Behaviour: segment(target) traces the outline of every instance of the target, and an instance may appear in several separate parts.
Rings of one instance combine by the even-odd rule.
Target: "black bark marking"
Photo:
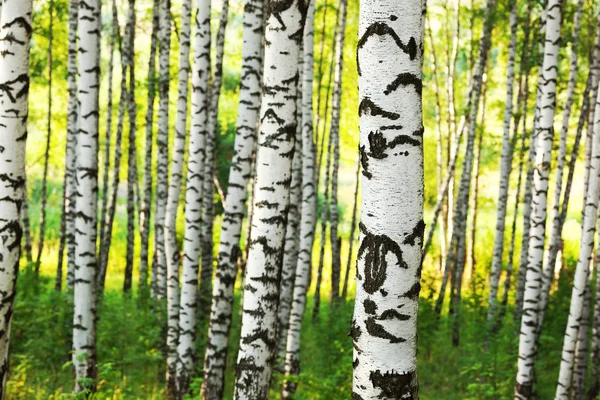
[[[365,324],[367,331],[371,336],[389,340],[391,344],[392,343],[402,343],[406,341],[406,339],[396,336],[388,332],[383,326],[376,322],[376,320],[373,316],[366,319]]]
[[[386,255],[390,252],[397,257],[397,265],[401,268],[407,269],[408,267],[403,259],[402,251],[397,243],[385,235],[376,235],[369,232],[361,221],[359,227],[364,236],[357,256],[364,259],[365,266],[363,287],[367,293],[372,294],[381,288],[387,277],[387,266]]]
[[[417,386],[412,383],[416,381],[415,372],[397,373],[393,371],[382,373],[378,370],[371,372],[369,378],[374,387],[381,390],[380,398],[403,400],[417,400]]]
[[[376,303],[373,301],[369,299],[365,299],[363,303],[365,309],[365,313],[374,315],[376,313],[377,307]]]
[[[373,116],[381,116],[388,119],[395,120],[400,119],[400,114],[392,112],[389,112],[376,105],[369,97],[366,97],[361,100],[359,107],[359,116],[362,116],[366,114]]]
[[[362,73],[358,56],[358,51],[364,47],[370,37],[375,35],[380,36],[390,35],[400,50],[409,55],[410,59],[414,60],[417,54],[417,44],[415,38],[411,37],[408,42],[408,44],[404,44],[393,29],[384,22],[375,22],[367,28],[365,32],[358,42],[357,49],[357,67],[359,77]]]
[[[408,234],[405,238],[403,242],[403,244],[405,244],[413,246],[416,244],[416,239],[421,239],[421,243],[422,245],[424,235],[425,225],[424,221],[420,220],[416,225],[412,233]]]
[[[384,92],[385,95],[389,95],[391,93],[395,91],[401,86],[414,86],[416,93],[420,95],[422,94],[422,80],[417,76],[411,73],[400,73],[394,80],[391,84],[389,84]]]

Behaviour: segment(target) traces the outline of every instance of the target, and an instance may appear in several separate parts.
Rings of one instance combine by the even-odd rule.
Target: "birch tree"
[[[167,266],[167,309],[168,315],[167,338],[167,391],[172,394],[177,393],[177,352],[179,328],[179,310],[180,306],[179,297],[180,251],[177,243],[176,230],[176,224],[181,188],[187,126],[188,102],[188,92],[190,68],[189,54],[190,50],[191,16],[191,0],[182,1],[181,26],[179,35],[180,43],[177,106],[175,128],[170,174],[170,183],[166,207],[165,226],[165,250]]]
[[[181,298],[179,312],[179,340],[177,350],[177,392],[181,397],[188,392],[190,380],[194,370],[195,360],[196,319],[198,304],[198,278],[201,241],[199,233],[201,229],[201,212],[203,195],[204,151],[207,129],[208,79],[210,75],[210,17],[211,7],[210,0],[196,0],[194,53],[192,67],[192,83],[191,124],[188,155],[187,174],[185,198],[185,232],[182,279],[181,286]]]
[[[32,1],[4,0],[0,19],[1,31],[0,50],[4,56],[0,58],[0,146],[5,150],[0,153],[0,230],[2,237],[0,244],[0,398],[5,398],[6,394],[5,388],[9,372],[9,364],[8,355],[11,323],[19,264],[22,233],[20,218],[25,178],[25,155],[27,131],[29,72],[29,52],[31,35]]]
[[[153,291],[154,297],[162,300],[166,295],[166,259],[164,231],[168,190],[168,163],[169,159],[168,152],[169,104],[169,87],[170,77],[169,72],[170,62],[171,28],[171,13],[169,0],[160,0],[158,42],[159,40],[159,75],[158,86],[159,100],[158,117],[157,148],[158,154],[156,172],[157,177],[156,190],[155,235],[155,261],[153,267],[153,275],[155,275]]]
[[[537,138],[533,186],[531,228],[529,240],[526,280],[523,304],[523,314],[521,322],[518,365],[515,389],[515,399],[530,399],[533,393],[533,380],[534,362],[536,351],[536,340],[539,309],[539,303],[545,234],[546,210],[549,172],[552,152],[556,89],[558,53],[560,36],[561,4],[555,0],[549,0],[547,7],[547,17],[543,66],[540,72],[543,76],[540,93],[539,118],[535,134]]]
[[[232,316],[233,298],[237,261],[241,254],[240,239],[247,195],[247,189],[251,174],[252,155],[256,140],[256,131],[260,101],[262,69],[262,49],[264,25],[264,0],[247,0],[244,9],[244,19],[242,57],[242,78],[240,84],[240,97],[234,153],[230,170],[227,194],[217,260],[217,272],[214,281],[207,349],[205,359],[204,370],[203,395],[209,399],[222,397],[224,383],[229,332]]]
[[[513,97],[514,75],[516,53],[517,37],[517,0],[510,0],[510,40],[508,50],[506,97],[505,102],[502,144],[500,167],[500,181],[498,198],[497,211],[495,234],[490,281],[490,286],[488,316],[488,322],[492,322],[495,316],[499,281],[503,258],[505,225],[510,176],[512,168],[513,148],[511,137],[511,124],[513,108]]]
[[[101,6],[100,0],[92,0],[79,3],[77,37],[79,38],[78,83],[77,102],[79,106],[76,152],[76,175],[77,189],[75,209],[75,259],[76,263],[74,285],[73,348],[72,358],[75,369],[75,392],[81,392],[87,388],[96,376],[96,287],[97,265],[96,257],[98,166],[98,145],[100,58]]]
[[[357,58],[359,79],[360,151],[364,179],[362,185],[362,199],[355,307],[350,334],[354,345],[353,399],[368,399],[418,398],[417,367],[416,363],[417,343],[416,321],[420,288],[419,281],[424,229],[423,214],[423,133],[421,99],[422,90],[421,73],[423,27],[422,2],[380,2],[373,0],[361,1]]]
[[[286,215],[289,203],[289,188],[291,181],[291,166],[296,128],[295,105],[298,76],[298,58],[306,9],[303,2],[294,0],[284,3],[270,1],[271,13],[266,19],[263,94],[260,114],[261,126],[259,134],[256,167],[256,184],[254,198],[253,227],[249,241],[250,247],[246,269],[246,283],[244,289],[244,309],[234,397],[238,399],[267,399],[276,343],[277,301],[279,294],[279,281],[285,230]]]
[[[147,80],[147,94],[148,98],[145,119],[145,157],[144,170],[143,193],[140,212],[140,239],[141,237],[139,274],[140,280],[139,284],[141,295],[147,295],[149,244],[152,192],[153,180],[152,169],[153,135],[154,113],[154,107],[156,91],[156,73],[155,69],[157,42],[157,37],[159,26],[159,16],[160,0],[154,0],[152,12],[152,28],[150,40],[150,53]]]
[[[313,110],[314,36],[315,0],[309,2],[305,23],[303,43],[302,101],[302,191],[300,217],[300,228],[297,264],[295,273],[292,300],[286,340],[285,369],[285,378],[282,396],[285,399],[290,398],[296,388],[294,381],[289,377],[300,374],[300,339],[303,316],[306,306],[306,297],[310,278],[316,216],[315,170],[315,150],[313,140]]]

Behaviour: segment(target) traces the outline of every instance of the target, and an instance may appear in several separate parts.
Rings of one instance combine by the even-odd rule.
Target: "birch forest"
[[[598,400],[600,393],[600,2],[591,0],[0,0],[0,400],[93,399],[322,400]]]

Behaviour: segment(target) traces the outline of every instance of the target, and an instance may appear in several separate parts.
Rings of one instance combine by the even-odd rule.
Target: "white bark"
[[[511,0],[510,23],[510,39],[508,51],[507,74],[506,94],[504,116],[504,130],[503,134],[500,167],[500,177],[494,245],[492,259],[490,282],[490,290],[488,304],[488,322],[493,321],[496,311],[499,281],[503,263],[503,257],[505,225],[510,178],[512,168],[513,148],[511,137],[511,124],[513,108],[513,96],[514,78],[517,38],[517,0]]]
[[[301,201],[299,241],[297,263],[294,280],[292,301],[288,325],[287,337],[282,337],[286,344],[285,367],[285,379],[282,397],[286,399],[292,396],[296,388],[296,383],[288,378],[292,375],[298,375],[300,368],[300,338],[302,322],[306,304],[306,298],[310,277],[316,217],[316,200],[314,171],[315,167],[315,150],[313,140],[313,114],[312,110],[313,100],[314,48],[314,28],[315,0],[309,2],[304,29],[303,49],[302,94],[302,193]]]
[[[176,231],[176,224],[181,188],[187,125],[188,103],[188,93],[190,66],[189,56],[190,48],[191,16],[191,0],[184,0],[182,4],[181,25],[179,36],[180,48],[179,58],[178,89],[175,129],[175,135],[172,149],[173,153],[171,161],[170,182],[166,207],[164,232],[165,238],[165,252],[167,267],[167,311],[168,315],[167,338],[167,390],[171,393],[176,393],[177,353],[179,326],[179,281],[180,253],[177,242]]]
[[[538,329],[541,329],[543,322],[544,314],[548,303],[550,288],[554,274],[554,267],[556,263],[556,259],[562,239],[562,230],[564,222],[560,211],[561,205],[563,175],[566,159],[568,134],[570,117],[573,101],[578,69],[578,41],[581,25],[583,0],[578,0],[577,5],[577,10],[574,17],[573,41],[571,45],[570,68],[566,100],[563,112],[563,117],[558,150],[556,171],[552,224],[543,266],[542,286],[540,304],[540,314],[538,318]]]
[[[95,379],[96,371],[96,286],[97,264],[96,260],[98,165],[98,133],[99,109],[101,6],[100,0],[91,0],[79,3],[78,20],[79,55],[78,64],[78,74],[79,78],[77,100],[79,105],[76,153],[76,171],[77,193],[75,208],[75,260],[76,264],[74,284],[73,352],[72,357],[75,368],[75,392],[79,392],[90,385],[87,379]]]
[[[177,350],[177,389],[180,394],[186,394],[189,388],[190,377],[194,370],[195,359],[196,319],[198,300],[198,277],[201,240],[200,236],[204,165],[204,151],[207,128],[208,80],[210,73],[210,0],[196,0],[195,31],[194,51],[192,69],[192,83],[191,126],[189,143],[185,200],[185,235],[183,253],[183,269],[181,285],[181,298],[179,312],[179,340]]]
[[[23,202],[25,183],[25,156],[27,129],[29,74],[29,53],[31,33],[32,1],[12,0],[5,0],[1,11],[0,22],[2,29],[0,33],[0,50],[4,56],[0,58],[0,146],[3,150],[0,154],[0,233],[2,237],[0,241],[0,400],[5,398],[5,387],[9,372],[9,363],[8,356],[11,322],[19,264],[22,229],[20,221],[20,213]]]
[[[588,277],[594,241],[598,208],[598,196],[600,185],[600,122],[596,116],[594,127],[588,189],[584,206],[579,256],[574,278],[569,314],[564,338],[558,382],[555,399],[569,399],[572,377],[575,351],[582,315],[585,289],[588,283]],[[600,98],[596,98],[595,115],[600,117]]]
[[[561,6],[560,0],[549,0],[547,7],[547,17],[543,66],[540,72],[543,76],[542,85],[540,89],[539,118],[535,134],[537,138],[533,186],[531,225],[529,240],[527,267],[520,335],[518,366],[515,389],[515,399],[528,399],[532,397],[533,385],[534,361],[537,348],[536,342],[539,307],[539,299],[541,287],[543,255],[544,249],[548,183],[554,132],[553,126],[555,107],[558,54],[560,34]]]
[[[280,273],[291,178],[291,167],[296,126],[295,103],[298,75],[298,58],[303,26],[304,3],[296,0],[286,3],[275,3],[278,7],[272,10],[266,22],[263,91],[261,110],[261,127],[258,139],[256,184],[254,196],[253,228],[249,242],[250,247],[246,269],[246,283],[244,289],[244,307],[235,392],[235,399],[267,399],[269,390],[269,384],[276,347],[276,331]]]
[[[153,270],[155,274],[153,292],[154,298],[163,299],[166,295],[166,251],[164,234],[165,230],[166,207],[168,196],[168,159],[169,99],[169,89],[170,77],[169,72],[170,62],[171,28],[171,19],[170,0],[160,0],[159,19],[159,75],[158,86],[159,98],[157,144],[158,154],[156,172],[157,177],[156,190],[155,235],[155,256]]]
[[[251,174],[252,155],[255,146],[258,114],[260,107],[260,92],[261,88],[263,33],[264,29],[263,0],[247,0],[244,10],[243,44],[242,51],[242,77],[240,85],[240,99],[238,109],[237,129],[227,194],[218,253],[217,272],[214,281],[208,340],[204,368],[203,395],[209,399],[222,397],[224,384],[229,332],[231,324],[234,288],[238,258],[241,256],[240,241],[243,217],[246,207],[247,189]]]
[[[417,319],[420,271],[424,229],[423,214],[423,133],[421,99],[421,66],[423,29],[422,2],[385,2],[366,0],[361,3],[357,58],[359,78],[360,152],[364,178],[362,183],[361,234],[358,254],[356,300],[351,332],[354,348],[354,360],[353,399],[365,399],[418,398],[416,354],[417,350]]]

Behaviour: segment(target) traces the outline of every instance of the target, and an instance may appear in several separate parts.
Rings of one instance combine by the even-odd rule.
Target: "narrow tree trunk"
[[[214,210],[214,182],[209,178],[214,176],[215,154],[215,144],[218,121],[218,110],[222,79],[222,71],[225,36],[228,17],[229,0],[224,0],[222,6],[216,41],[215,66],[212,85],[210,89],[208,116],[208,128],[205,151],[206,156],[203,189],[203,223],[201,235],[202,239],[202,262],[199,305],[202,315],[209,315],[209,310],[211,306],[211,294],[213,290],[212,278],[214,265],[213,260],[213,232]]]
[[[90,0],[79,4],[78,20],[79,56],[78,68],[79,86],[77,97],[79,107],[78,129],[76,151],[76,179],[77,183],[75,225],[76,262],[74,292],[73,347],[72,359],[75,369],[75,392],[80,393],[91,385],[93,389],[96,376],[96,277],[98,273],[96,252],[97,218],[98,134],[99,110],[100,58],[101,4],[100,0]]]
[[[68,43],[68,55],[67,76],[68,92],[69,96],[67,110],[67,133],[65,155],[65,185],[63,194],[65,203],[65,211],[62,218],[65,220],[66,227],[65,232],[67,247],[67,285],[72,288],[74,286],[75,266],[75,223],[76,169],[75,150],[77,142],[78,124],[77,83],[77,60],[78,24],[79,2],[76,0],[69,0],[69,20]]]
[[[354,193],[353,208],[351,223],[351,229],[349,237],[349,247],[344,281],[343,286],[342,295],[341,297],[344,302],[347,297],[347,293],[350,270],[352,264],[353,256],[353,248],[355,240],[356,224],[358,204],[358,196],[360,184],[360,158],[358,158],[356,172],[355,176],[356,184]]]
[[[344,48],[345,31],[347,10],[347,0],[340,0],[339,8],[340,18],[337,30],[336,45],[336,59],[334,75],[334,84],[332,100],[332,110],[330,136],[332,135],[333,158],[331,184],[330,221],[330,239],[332,256],[331,269],[331,282],[330,303],[338,302],[339,297],[341,269],[340,260],[340,249],[338,245],[338,221],[339,217],[338,210],[338,181],[340,150],[340,121],[342,97],[342,87]]]
[[[195,368],[196,330],[196,320],[198,301],[198,283],[199,259],[201,252],[201,238],[199,234],[201,230],[203,182],[204,166],[204,152],[207,128],[208,80],[210,73],[210,15],[211,9],[209,0],[196,0],[194,53],[192,67],[191,125],[190,134],[185,197],[185,235],[183,253],[183,271],[181,285],[181,297],[179,313],[179,341],[177,349],[177,390],[179,395],[183,396],[188,392],[191,376]]]
[[[539,118],[535,134],[537,138],[533,186],[531,225],[523,306],[523,316],[521,322],[518,365],[515,389],[515,399],[530,399],[533,394],[533,380],[535,355],[537,350],[536,341],[537,328],[539,310],[540,282],[542,272],[543,254],[545,234],[547,195],[550,166],[552,157],[553,127],[555,108],[557,69],[558,55],[560,36],[561,4],[558,0],[549,0],[547,7],[547,18],[543,66],[540,72],[543,76],[540,94]]]
[[[322,17],[320,33],[319,60],[316,75],[318,78],[316,88],[316,96],[317,100],[316,105],[316,114],[314,124],[316,131],[316,142],[317,147],[321,142],[321,147],[316,150],[322,149],[322,145],[324,138],[325,128],[322,136],[319,135],[320,131],[321,109],[321,102],[322,98],[321,94],[324,74],[323,68],[324,64],[324,54],[327,23],[327,16],[329,8],[333,8],[333,6],[326,0],[322,7]],[[333,62],[330,65],[330,71],[329,84],[331,81],[331,74]],[[315,167],[315,174],[319,176],[319,169]],[[320,167],[320,159],[316,166]],[[318,177],[316,182],[319,182]],[[318,189],[318,184],[316,186]]]
[[[507,205],[508,195],[512,168],[513,148],[511,134],[511,124],[513,109],[513,96],[514,78],[517,38],[517,0],[510,0],[510,40],[508,50],[507,75],[506,93],[504,115],[504,123],[500,167],[500,178],[496,220],[495,235],[490,278],[490,290],[488,302],[489,303],[487,317],[488,323],[492,323],[496,316],[496,312],[499,281],[503,263],[505,227],[506,223]]]
[[[577,5],[577,9],[574,17],[573,40],[571,43],[570,70],[567,91],[567,96],[563,112],[557,159],[552,224],[545,256],[543,268],[541,295],[538,320],[539,330],[541,330],[550,292],[550,288],[553,278],[556,259],[562,238],[562,230],[564,222],[561,218],[560,207],[561,207],[562,187],[565,162],[566,164],[567,144],[570,117],[573,101],[578,69],[578,41],[581,25],[583,4],[583,0],[578,0]]]
[[[48,40],[47,63],[48,61],[48,101],[47,124],[47,129],[46,146],[44,158],[44,166],[42,183],[41,202],[40,233],[37,257],[35,268],[35,272],[36,276],[39,275],[39,271],[41,262],[41,258],[44,245],[46,222],[47,188],[47,180],[49,160],[49,155],[51,144],[52,128],[51,124],[52,120],[52,84],[53,60],[52,55],[53,33],[53,22],[54,4],[53,0],[49,0],[49,17]]]
[[[103,174],[102,189],[101,208],[99,216],[99,242],[104,243],[105,226],[103,222],[106,221],[107,210],[109,195],[109,183],[111,150],[113,110],[113,76],[114,64],[115,42],[120,35],[119,30],[118,14],[116,0],[112,0],[111,5],[111,28],[109,50],[109,57],[107,77],[108,83],[108,94],[105,137],[104,142],[104,157]]]
[[[290,202],[287,217],[282,268],[278,311],[277,368],[283,372],[286,352],[286,342],[288,333],[293,294],[299,247],[300,211],[298,206],[301,202],[303,177],[302,172],[302,135],[303,125],[302,121],[303,105],[302,91],[303,87],[303,71],[304,54],[302,41],[299,51],[298,74],[299,78],[298,83],[296,103],[296,132],[291,174],[292,178],[290,186]]]
[[[128,36],[128,46],[124,50],[127,55],[127,65],[129,72],[129,90],[127,99],[129,123],[128,152],[127,187],[127,234],[126,261],[123,291],[128,294],[132,289],[135,230],[135,188],[138,182],[137,163],[136,136],[136,118],[135,87],[135,29],[136,25],[135,6],[135,0],[129,0],[129,6],[126,23],[128,27],[125,34]]]
[[[140,211],[140,236],[141,240],[140,253],[139,278],[139,292],[141,298],[147,296],[148,274],[149,241],[150,231],[151,208],[153,184],[153,171],[152,164],[154,108],[156,92],[156,82],[155,67],[159,25],[159,16],[160,0],[154,0],[153,4],[152,19],[152,26],[149,63],[147,81],[148,100],[145,118],[145,156],[144,171],[143,194]],[[153,281],[156,277],[156,273],[152,275]]]
[[[310,278],[315,228],[317,198],[315,188],[315,150],[313,144],[313,89],[314,59],[314,28],[315,0],[309,2],[304,29],[303,48],[302,101],[302,187],[299,244],[297,263],[293,288],[293,298],[289,321],[289,327],[286,338],[285,375],[282,398],[287,399],[292,397],[296,389],[296,382],[289,377],[298,375],[300,371],[300,354],[301,330]]]
[[[167,339],[167,369],[166,382],[168,395],[172,397],[183,397],[177,391],[177,362],[178,354],[177,350],[179,331],[179,313],[180,305],[179,296],[180,252],[177,241],[176,225],[183,173],[183,167],[187,125],[188,103],[188,94],[190,67],[189,55],[190,51],[191,16],[191,0],[182,1],[181,26],[179,38],[180,45],[178,79],[178,90],[174,140],[172,149],[173,153],[171,162],[170,177],[170,182],[166,207],[165,226],[164,234],[165,238],[165,251],[167,266],[167,310],[168,316]]]
[[[591,350],[591,379],[587,395],[587,399],[592,400],[596,399],[600,393],[600,284],[597,283],[600,282],[600,246],[598,246],[596,254],[596,277],[595,294],[593,308],[594,307],[592,325]]]
[[[330,176],[332,149],[332,136],[330,133],[327,148],[327,156],[325,172],[324,191],[320,218],[321,224],[321,232],[319,258],[319,262],[317,272],[317,277],[315,285],[314,301],[312,315],[313,321],[317,321],[320,308],[322,275],[325,256],[325,248],[327,241],[327,222],[329,218],[329,198]]]
[[[0,146],[5,150],[0,153],[0,230],[4,238],[0,242],[0,398],[6,398],[5,388],[9,373],[9,362],[8,355],[11,323],[19,265],[22,231],[20,216],[24,194],[25,170],[25,157],[27,130],[29,74],[29,49],[32,30],[31,24],[32,10],[32,1],[5,0],[3,4],[0,23],[3,28],[0,34],[0,50],[4,56],[0,58],[0,82],[2,89],[0,93]]]
[[[575,272],[568,320],[563,344],[559,376],[555,399],[567,399],[570,392],[573,370],[575,350],[578,334],[581,327],[585,289],[588,284],[589,265],[592,257],[596,227],[598,207],[598,193],[600,185],[600,121],[595,121],[593,137],[588,189],[583,214],[581,241],[578,263]],[[595,114],[600,116],[600,98],[596,98]]]
[[[575,351],[575,363],[573,367],[573,382],[570,399],[575,400],[584,399],[586,378],[587,374],[588,354],[589,329],[590,317],[591,293],[592,288],[589,274],[588,281],[584,289],[584,296],[581,320],[577,340]]]
[[[159,73],[158,88],[159,98],[157,144],[158,155],[156,171],[157,179],[156,187],[155,236],[155,266],[153,271],[156,275],[153,288],[153,298],[164,299],[166,295],[166,260],[164,231],[168,193],[168,173],[169,151],[168,140],[169,118],[170,49],[171,41],[171,19],[170,0],[160,0],[158,42],[159,40]]]
[[[100,296],[103,294],[106,277],[109,258],[109,254],[112,242],[112,234],[117,205],[122,153],[122,141],[124,125],[125,111],[128,96],[127,79],[127,57],[125,54],[128,43],[128,36],[125,35],[123,42],[120,46],[121,60],[121,78],[120,97],[118,109],[118,117],[115,141],[115,147],[113,173],[113,179],[105,219],[103,225],[103,240],[100,244],[100,253],[98,258],[99,270],[97,277],[97,291]]]
[[[28,263],[32,263],[32,241],[30,221],[29,212],[29,203],[28,192],[27,177],[25,177],[22,202],[21,209],[21,215],[23,234],[24,247],[26,258]]]
[[[261,109],[261,127],[258,139],[256,185],[254,199],[253,229],[249,243],[250,248],[246,273],[246,284],[244,290],[244,307],[234,399],[268,399],[270,377],[276,349],[277,300],[279,296],[279,283],[291,178],[291,167],[296,126],[295,104],[298,74],[298,59],[303,21],[306,10],[303,2],[294,0],[272,9],[266,25],[263,94]],[[280,30],[284,20],[286,31]],[[269,208],[260,206],[269,203]]]
[[[418,398],[417,365],[417,322],[420,270],[424,232],[423,211],[423,146],[421,61],[423,45],[422,3],[418,2],[381,2],[371,0],[361,2],[357,58],[359,81],[360,151],[364,180],[362,186],[361,236],[358,255],[356,300],[350,335],[353,339],[354,353],[353,398],[370,399]]]
[[[55,279],[55,291],[62,291],[63,272],[64,258],[65,249],[66,243],[66,223],[65,218],[61,217],[59,239],[59,245],[57,267]],[[65,205],[66,207],[64,196],[63,197],[61,215],[65,215]],[[65,186],[66,182],[63,178],[63,191]]]

